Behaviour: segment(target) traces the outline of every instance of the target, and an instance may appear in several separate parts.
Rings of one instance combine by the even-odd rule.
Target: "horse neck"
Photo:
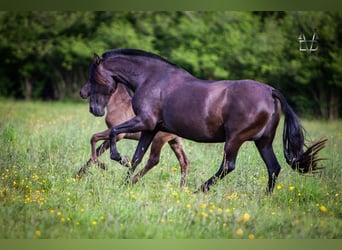
[[[146,82],[146,79],[150,79],[151,74],[156,75],[156,72],[163,72],[176,69],[180,73],[186,76],[192,76],[190,73],[181,68],[177,68],[161,60],[150,58],[146,58],[138,56],[125,56],[121,55],[114,58],[110,59],[106,65],[111,72],[115,80],[124,84],[134,92],[138,88],[140,87],[142,83]]]
[[[107,112],[110,113],[116,110],[121,109],[121,110],[131,105],[131,103],[130,105],[132,97],[129,94],[127,90],[123,84],[119,83],[118,83],[115,91],[111,96],[107,105]]]

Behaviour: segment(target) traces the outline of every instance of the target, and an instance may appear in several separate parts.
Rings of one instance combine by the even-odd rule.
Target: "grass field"
[[[20,102],[0,99],[0,238],[55,238],[138,238],[179,239],[183,238],[262,239],[285,238],[289,239],[306,238],[342,238],[342,232],[342,149],[342,120],[330,123],[319,121],[311,121],[303,120],[302,122],[312,140],[324,137],[330,139],[320,156],[330,158],[323,162],[325,169],[317,176],[302,176],[293,171],[284,161],[281,139],[282,131],[280,127],[273,145],[282,168],[273,196],[267,196],[264,192],[267,181],[266,168],[252,143],[245,143],[239,152],[236,169],[218,184],[207,194],[192,194],[196,189],[216,171],[221,160],[223,144],[201,144],[185,140],[185,149],[191,162],[187,188],[179,188],[180,174],[178,162],[167,145],[163,150],[160,163],[152,170],[135,186],[122,185],[127,170],[109,159],[109,152],[100,158],[111,167],[106,172],[93,165],[87,175],[80,179],[74,178],[76,172],[90,157],[89,139],[92,134],[103,130],[105,126],[103,118],[95,118],[88,111],[88,103],[66,103]],[[119,151],[124,155],[132,156],[137,142],[125,140],[118,143]]]

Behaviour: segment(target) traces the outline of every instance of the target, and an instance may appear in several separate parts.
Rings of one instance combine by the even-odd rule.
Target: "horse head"
[[[94,54],[94,59],[92,64],[90,68],[90,73],[88,82],[82,88],[80,93],[82,98],[90,96],[90,112],[96,116],[103,116],[105,113],[105,109],[113,92],[115,91],[117,83],[113,78],[108,70],[106,70],[102,60],[97,54]]]

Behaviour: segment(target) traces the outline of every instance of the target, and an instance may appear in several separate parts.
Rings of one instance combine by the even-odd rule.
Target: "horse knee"
[[[110,140],[114,139],[117,135],[117,130],[114,128],[112,128],[109,135],[110,135]]]
[[[235,168],[235,162],[229,161],[227,161],[224,166],[224,171],[228,173],[234,170]]]
[[[97,144],[96,143],[98,140],[96,134],[95,134],[91,137],[90,142],[91,145]]]

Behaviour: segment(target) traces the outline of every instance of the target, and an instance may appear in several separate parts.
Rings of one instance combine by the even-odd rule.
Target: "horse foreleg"
[[[105,164],[101,163],[98,162],[98,156],[102,154],[104,152],[109,148],[109,142],[104,141],[106,142],[102,143],[96,150],[96,143],[100,140],[108,140],[109,138],[110,129],[108,129],[104,131],[99,133],[93,134],[90,141],[91,147],[91,156],[87,163],[83,165],[80,169],[77,174],[77,177],[81,177],[85,173],[92,163],[97,163],[100,168],[105,169]]]
[[[156,133],[156,131],[142,131],[140,139],[137,147],[132,159],[132,167],[128,170],[126,180],[128,182],[139,163],[142,161],[143,157],[151,143]]]
[[[185,152],[184,151],[183,146],[183,142],[181,138],[179,136],[168,142],[170,146],[177,158],[180,164],[181,170],[181,177],[180,186],[185,186],[186,184],[186,180],[190,163]]]
[[[101,140],[107,140],[109,139],[110,131],[112,130],[108,129],[107,130],[97,133],[92,136],[90,141],[91,147],[91,161],[95,163],[97,162],[98,158],[99,154],[100,155],[108,149],[108,145],[105,145],[106,142],[102,143],[96,150],[96,143]]]
[[[86,173],[87,170],[90,166],[93,163],[97,164],[97,166],[104,170],[107,168],[105,164],[99,161],[98,158],[101,155],[108,149],[110,145],[109,141],[110,129],[105,130],[105,131],[92,135],[90,142],[91,146],[91,156],[87,163],[82,166],[78,172],[77,175],[79,177]],[[105,140],[101,145],[96,148],[96,143],[101,140]],[[121,134],[116,140],[117,141],[121,140],[124,135],[125,134]]]
[[[151,169],[159,163],[161,150],[164,145],[166,142],[165,138],[161,136],[158,136],[161,134],[158,134],[153,140],[152,142],[149,159],[148,160],[144,168],[141,170],[133,177],[132,182],[134,184],[141,178]],[[130,177],[128,174],[128,179]],[[131,173],[133,172],[129,173],[129,174],[133,174]]]
[[[137,116],[111,129],[110,136],[110,158],[115,161],[124,162],[124,160],[121,156],[117,149],[116,143],[117,141],[117,136],[123,133],[133,133],[142,131],[147,130],[152,130],[155,128],[150,125],[149,127],[148,124],[148,118],[142,119],[141,117]],[[129,163],[126,167],[131,167]],[[140,138],[139,143],[141,140]]]

